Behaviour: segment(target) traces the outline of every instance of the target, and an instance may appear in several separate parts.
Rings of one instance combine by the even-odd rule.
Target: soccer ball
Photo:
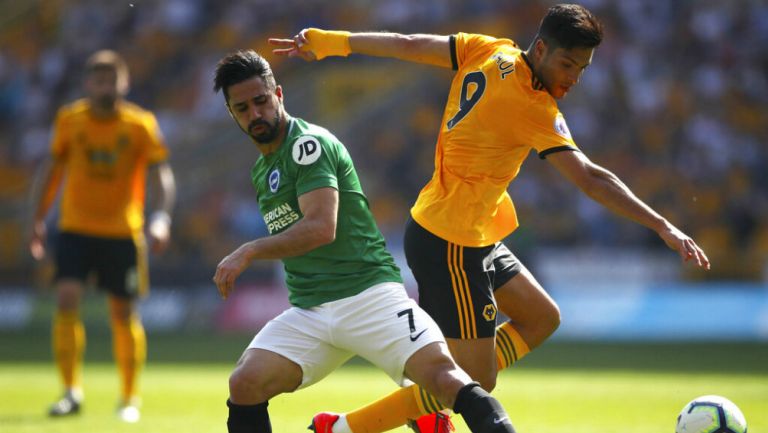
[[[678,417],[675,433],[747,433],[747,424],[744,416],[738,407],[732,402],[724,397],[713,395],[707,395],[696,398],[684,406]]]

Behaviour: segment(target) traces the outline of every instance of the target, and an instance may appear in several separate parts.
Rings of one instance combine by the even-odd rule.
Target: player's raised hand
[[[659,236],[664,240],[668,247],[678,252],[682,259],[686,262],[693,260],[696,265],[710,270],[710,262],[703,250],[697,245],[693,239],[669,223],[666,228],[659,232]]]
[[[291,39],[271,38],[267,39],[269,43],[277,47],[273,49],[273,53],[280,56],[299,57],[307,61],[315,61],[317,58],[310,45],[306,35],[308,29],[304,29]]]

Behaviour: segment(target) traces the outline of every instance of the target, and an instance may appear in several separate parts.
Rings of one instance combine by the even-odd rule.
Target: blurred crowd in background
[[[255,48],[272,63],[278,82],[284,86],[287,112],[331,129],[351,151],[378,222],[393,248],[398,247],[410,206],[432,171],[434,145],[452,73],[438,68],[355,56],[312,63],[272,56],[266,38],[291,36],[306,27],[449,34],[461,31],[508,37],[527,48],[550,1],[536,0],[241,0],[223,1],[211,0],[32,0],[2,3],[0,15],[0,276],[17,284],[46,271],[28,255],[29,197],[34,173],[47,152],[51,126],[57,107],[80,97],[83,62],[95,49],[112,48],[123,54],[130,65],[132,84],[129,99],[155,112],[170,147],[179,193],[173,228],[173,248],[163,257],[152,258],[154,281],[209,281],[219,260],[241,242],[266,233],[250,184],[249,169],[259,153],[227,116],[222,97],[211,92],[213,67],[224,54],[238,48]],[[713,263],[710,273],[688,270],[686,279],[765,281],[768,258],[768,3],[758,0],[590,0],[582,2],[606,24],[605,38],[580,84],[559,104],[578,145],[591,158],[618,174],[637,194],[689,234],[705,249]],[[533,154],[510,189],[522,226],[508,242],[524,259],[540,248],[590,248],[662,250],[666,248],[654,232],[612,215],[578,191]]]

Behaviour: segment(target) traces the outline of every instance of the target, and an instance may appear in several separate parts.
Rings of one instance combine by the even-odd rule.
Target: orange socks
[[[497,371],[500,371],[510,366],[530,352],[530,348],[510,322],[506,322],[497,327],[496,340]]]
[[[413,385],[401,388],[382,398],[368,405],[346,414],[346,420],[351,430],[355,433],[377,433],[391,430],[403,425],[409,420],[414,420],[424,415],[439,411],[445,407],[418,385]],[[510,366],[531,351],[529,347],[510,323],[506,322],[497,328],[496,343],[497,366],[499,371]]]
[[[78,311],[67,312],[57,311],[54,317],[52,335],[52,343],[55,361],[59,370],[64,385],[66,389],[81,388],[82,384],[82,379],[81,375],[83,359],[83,355],[85,348],[85,332],[83,324],[80,319]]]
[[[428,413],[425,408],[431,411],[439,410],[440,406],[435,399],[415,385],[401,388],[386,396],[368,405],[346,414],[346,419],[349,426],[354,433],[370,433],[387,431],[403,425],[410,419],[417,419],[422,415]]]
[[[113,336],[113,353],[121,381],[123,401],[127,402],[138,395],[138,377],[146,358],[146,338],[143,326],[137,314],[132,314],[127,321],[121,320],[117,317],[112,307],[111,323]]]

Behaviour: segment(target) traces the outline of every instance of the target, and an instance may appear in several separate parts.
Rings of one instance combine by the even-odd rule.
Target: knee
[[[549,314],[547,316],[547,320],[546,322],[548,334],[549,335],[553,334],[559,327],[561,323],[561,313],[559,307],[556,303],[553,303],[550,310]]]
[[[456,393],[462,388],[469,378],[453,365],[441,365],[435,367],[430,375],[427,376],[425,382],[418,384],[431,394],[446,407],[451,408],[455,402]]]
[[[233,372],[230,376],[229,381],[230,400],[235,404],[246,405],[252,405],[262,403],[270,399],[275,396],[287,391],[280,379],[276,377],[268,371],[241,364]]]
[[[478,382],[483,389],[490,392],[496,387],[497,372],[494,357],[492,365],[487,363],[481,365],[477,364],[472,366],[466,365],[462,365],[462,367],[467,374],[471,377],[472,381]]]
[[[58,312],[71,313],[79,311],[79,303],[77,299],[73,299],[64,297],[58,297],[57,308]]]
[[[80,290],[76,283],[67,281],[68,282],[60,283],[57,292],[57,307],[59,311],[66,311],[68,312],[75,311],[79,308],[80,298]]]
[[[429,383],[421,385],[426,389],[432,393],[439,401],[448,407],[452,407],[455,402],[455,398],[460,389],[464,387],[470,380],[478,382],[482,388],[489,392],[496,386],[496,378],[495,371],[490,374],[479,377],[472,377],[457,368],[453,365],[445,365],[444,368],[434,368],[432,377]]]
[[[110,299],[110,314],[112,323],[118,325],[127,326],[133,318],[138,316],[135,312],[134,304],[130,301]]]
[[[527,328],[527,332],[523,337],[530,348],[532,349],[539,346],[542,342],[548,338],[559,328],[561,321],[561,313],[559,307],[553,300],[540,309],[535,320],[531,323],[523,325],[519,324],[520,328]]]
[[[237,367],[230,376],[229,381],[230,400],[234,403],[239,404],[253,404],[261,402],[262,394],[264,387],[263,383],[259,375],[255,373],[245,371]]]
[[[473,379],[480,383],[480,385],[484,390],[488,392],[492,392],[496,385],[497,381],[497,375],[495,370],[493,371],[484,373],[478,377],[473,377]]]

